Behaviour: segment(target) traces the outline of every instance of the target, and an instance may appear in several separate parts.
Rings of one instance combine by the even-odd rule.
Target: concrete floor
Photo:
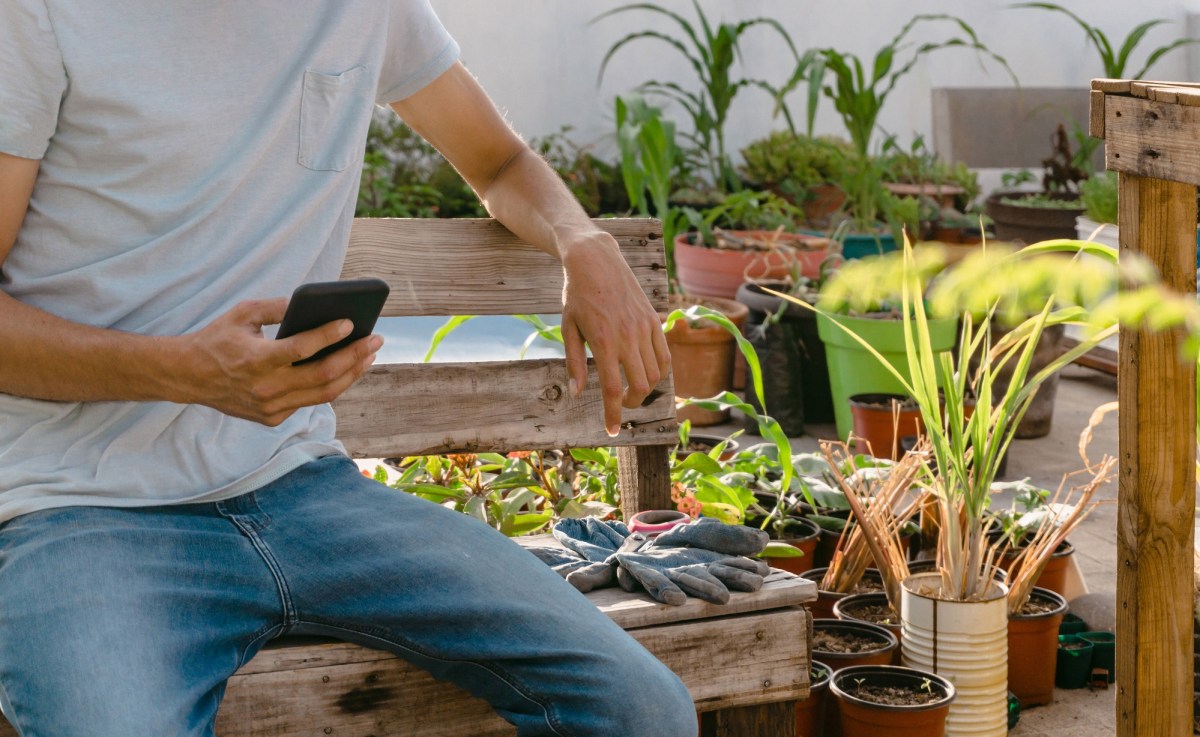
[[[1092,370],[1073,366],[1065,369],[1060,380],[1050,435],[1040,438],[1012,442],[1005,481],[1027,477],[1044,488],[1056,489],[1062,475],[1079,469],[1083,464],[1078,452],[1079,437],[1096,407],[1116,400],[1116,377]],[[1116,583],[1116,480],[1103,487],[1095,497],[1103,502],[1072,534],[1070,539],[1076,550],[1075,557],[1087,594],[1072,600],[1072,609],[1095,630],[1113,630]],[[1055,701],[1051,705],[1035,707],[1023,712],[1017,725],[1009,734],[1013,737],[1094,737],[1115,734],[1115,684],[1103,691],[1055,689]],[[1117,421],[1113,412],[1097,430],[1088,451],[1093,462],[1105,454],[1117,455]],[[836,437],[833,426],[807,426],[805,436],[793,439],[793,448],[804,451],[817,449],[818,439]],[[1007,505],[1007,500],[996,500],[996,504]],[[722,429],[736,429],[731,424]]]

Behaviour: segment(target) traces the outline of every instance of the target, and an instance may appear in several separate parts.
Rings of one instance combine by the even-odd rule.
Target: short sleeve
[[[444,27],[427,0],[390,0],[389,27],[376,101],[379,105],[399,101],[419,91],[447,70],[458,58],[460,51],[457,44]]]
[[[67,77],[62,57],[44,0],[3,0],[0,4],[0,76],[0,152],[25,158],[38,159],[43,157],[56,128],[60,104],[67,87]]]

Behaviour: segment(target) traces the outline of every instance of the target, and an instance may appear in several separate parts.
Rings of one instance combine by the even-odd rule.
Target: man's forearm
[[[160,400],[177,401],[181,395],[175,384],[179,378],[175,363],[180,351],[179,339],[151,337],[92,327],[68,321],[28,305],[0,292],[0,393],[57,401]]]
[[[506,163],[480,195],[490,214],[524,240],[566,262],[573,247],[595,247],[601,243],[616,247],[615,241],[606,233],[595,226],[563,182],[544,160],[529,148],[524,148]]]

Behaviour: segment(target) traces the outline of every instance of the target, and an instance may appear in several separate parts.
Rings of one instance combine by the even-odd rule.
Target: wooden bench
[[[565,366],[561,358],[505,362],[376,366],[336,403],[339,437],[356,458],[374,458],[437,453],[618,446],[623,513],[670,506],[668,453],[677,436],[670,378],[660,383],[662,397],[626,414],[619,438],[608,438],[603,429],[600,395],[594,366],[590,366],[588,387],[579,399],[569,396]],[[795,701],[808,697],[811,617],[799,604],[815,599],[815,583],[774,571],[761,592],[733,594],[729,604],[717,606],[692,598],[682,607],[663,606],[643,595],[610,588],[588,594],[595,604],[683,678],[700,712],[703,736],[793,736]],[[216,724],[219,736],[461,737],[516,734],[485,703],[390,654],[345,643],[285,638],[270,645],[231,678]],[[377,276],[392,284],[385,316],[476,314],[561,313],[562,274],[558,263],[489,220],[358,220],[342,278]],[[656,309],[668,308],[661,231],[654,220],[605,220],[596,222],[614,235]],[[0,737],[16,734],[3,723]]]

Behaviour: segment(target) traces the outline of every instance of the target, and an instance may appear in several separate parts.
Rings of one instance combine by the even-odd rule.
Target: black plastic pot
[[[736,299],[750,309],[745,332],[758,354],[763,373],[764,395],[769,414],[779,422],[785,433],[791,436],[802,434],[805,422],[812,424],[829,424],[834,422],[834,411],[824,344],[818,336],[815,313],[789,302],[778,321],[764,326],[767,317],[776,314],[785,301],[764,291],[764,287],[784,291],[788,286],[782,282],[748,283],[739,288]],[[761,411],[752,391],[747,391],[748,403]]]

